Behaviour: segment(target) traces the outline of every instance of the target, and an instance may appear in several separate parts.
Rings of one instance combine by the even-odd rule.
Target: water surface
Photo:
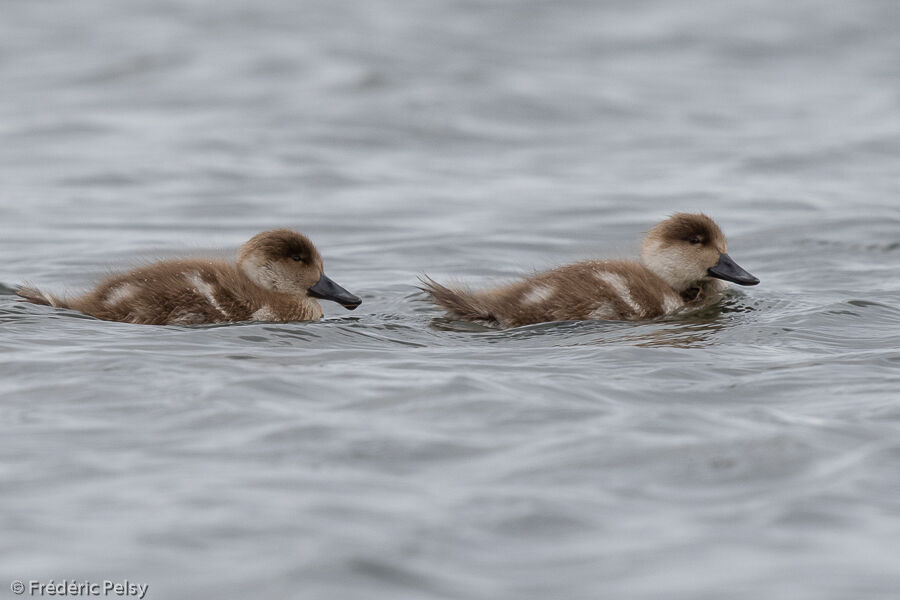
[[[0,578],[10,580],[123,579],[150,584],[149,598],[770,598],[801,599],[894,598],[900,586],[900,402],[900,36],[900,5],[891,1],[706,2],[537,0],[488,2],[155,0],[38,3],[6,0],[0,25],[0,452]],[[728,236],[731,256],[763,281],[703,313],[650,323],[557,323],[496,332],[447,321],[415,287],[419,274],[481,285],[589,257],[634,256],[642,233],[672,211],[702,211],[716,217]],[[331,277],[364,299],[354,313],[328,303],[323,322],[178,328],[100,322],[80,314],[15,302],[13,286],[26,280],[55,292],[83,290],[107,273],[155,258],[230,254],[258,230],[285,226],[304,230],[320,247]]]

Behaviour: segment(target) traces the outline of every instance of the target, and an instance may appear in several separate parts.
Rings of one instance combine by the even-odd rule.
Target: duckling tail
[[[473,292],[466,290],[457,290],[451,289],[436,282],[426,275],[419,279],[422,284],[419,288],[432,296],[433,300],[447,311],[451,317],[463,320],[477,321],[481,320],[492,322],[496,320],[488,306]]]
[[[64,308],[68,308],[67,303],[52,296],[44,293],[35,288],[26,286],[20,286],[17,290],[17,295],[29,302],[40,305]]]

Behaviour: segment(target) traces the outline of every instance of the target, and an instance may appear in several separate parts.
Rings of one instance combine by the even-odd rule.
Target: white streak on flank
[[[613,306],[606,302],[602,302],[588,315],[590,319],[608,320],[619,319],[622,317],[615,310]]]
[[[212,307],[224,316],[227,315],[215,299],[214,292],[212,285],[202,279],[201,275],[195,272],[194,273],[186,274],[185,277],[195,288],[209,303]]]
[[[525,304],[538,304],[547,300],[552,296],[554,289],[544,285],[536,285],[523,296],[522,301]]]
[[[136,295],[140,288],[136,285],[132,283],[122,283],[109,290],[106,296],[106,305],[114,305],[128,300]]]
[[[669,315],[673,313],[683,307],[683,302],[677,297],[671,294],[665,294],[663,298],[662,310],[665,315]]]
[[[275,313],[271,309],[268,305],[264,305],[264,306],[254,312],[251,316],[251,320],[265,322],[273,321],[276,317]]]
[[[644,310],[634,299],[629,288],[626,280],[622,275],[614,273],[600,271],[596,273],[597,277],[609,285],[613,290],[622,300],[626,304],[634,311],[635,315],[640,316],[644,315]]]
[[[178,315],[169,321],[169,324],[178,325],[188,325],[201,324],[205,322],[204,316],[200,314],[185,311],[178,313]]]

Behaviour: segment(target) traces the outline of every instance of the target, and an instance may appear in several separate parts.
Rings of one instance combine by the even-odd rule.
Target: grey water
[[[467,598],[896,599],[900,582],[900,4],[892,0],[750,0],[687,2],[660,0],[368,0],[131,0],[1,0],[0,23],[0,582],[126,580],[149,585],[148,598],[422,599]],[[494,331],[449,321],[415,288],[419,274],[481,286],[588,257],[635,256],[642,232],[675,211],[706,211],[723,226],[733,258],[763,281],[700,313],[647,323],[569,322]],[[82,291],[108,273],[170,256],[228,256],[251,235],[272,227],[295,227],[315,240],[331,278],[364,299],[354,313],[328,303],[321,322],[160,328],[104,322],[77,313],[16,302],[14,286],[27,281],[56,293]]]

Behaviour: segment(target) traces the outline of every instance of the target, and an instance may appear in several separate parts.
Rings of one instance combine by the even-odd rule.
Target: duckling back
[[[684,305],[680,297],[663,281],[641,265],[624,261],[586,261],[548,271],[504,287],[483,291],[448,288],[429,279],[423,280],[423,290],[430,294],[435,302],[447,310],[450,317],[463,320],[478,321],[508,327],[551,321],[595,319],[622,320],[638,320],[658,317],[672,312]]]

